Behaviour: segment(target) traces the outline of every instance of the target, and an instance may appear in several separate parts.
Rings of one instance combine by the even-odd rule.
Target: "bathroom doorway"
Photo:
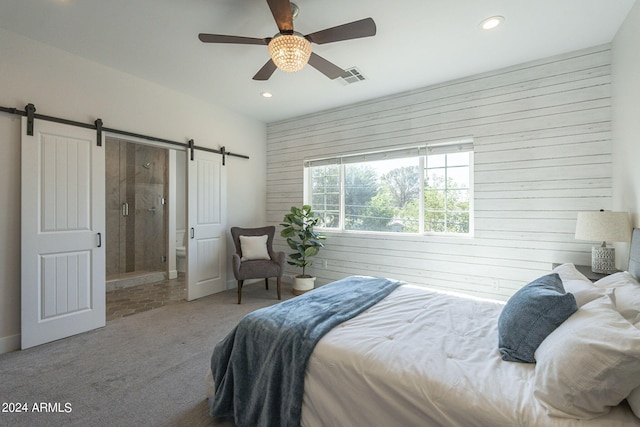
[[[167,279],[167,217],[166,213],[168,184],[168,149],[107,137],[105,142],[106,170],[106,291],[156,282]]]

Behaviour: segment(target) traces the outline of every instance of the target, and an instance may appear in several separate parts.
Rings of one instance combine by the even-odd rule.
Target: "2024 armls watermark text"
[[[23,402],[2,402],[1,412],[4,413],[71,413],[73,409],[71,403],[67,402],[35,402],[31,403]]]

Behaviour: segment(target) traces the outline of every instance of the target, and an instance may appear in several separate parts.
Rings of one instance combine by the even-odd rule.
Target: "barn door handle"
[[[192,226],[191,231],[191,239],[194,239],[195,235],[195,230]]]
[[[98,244],[97,246],[99,249],[102,245],[102,242],[101,233],[97,233],[98,240]]]

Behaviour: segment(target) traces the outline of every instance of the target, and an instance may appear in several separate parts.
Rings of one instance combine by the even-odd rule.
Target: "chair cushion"
[[[277,277],[282,275],[280,266],[277,262],[269,260],[252,260],[248,261],[245,261],[240,264],[238,280],[252,279],[257,278],[264,278]]]
[[[266,245],[268,237],[267,235],[255,236],[243,236],[239,236],[242,256],[240,261],[257,260],[271,260]]]

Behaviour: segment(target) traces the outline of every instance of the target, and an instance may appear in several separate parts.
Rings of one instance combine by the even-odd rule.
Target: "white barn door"
[[[22,118],[21,180],[22,184],[21,292],[22,326],[21,337],[23,349],[91,330],[105,325],[105,249],[104,245],[105,215],[105,165],[104,148],[96,146],[97,131],[35,119],[33,137],[26,134],[27,118]]]
[[[188,155],[188,212],[187,277],[187,297],[189,301],[222,291],[226,290],[226,172],[220,155],[202,151],[196,151],[194,160],[190,160]]]

